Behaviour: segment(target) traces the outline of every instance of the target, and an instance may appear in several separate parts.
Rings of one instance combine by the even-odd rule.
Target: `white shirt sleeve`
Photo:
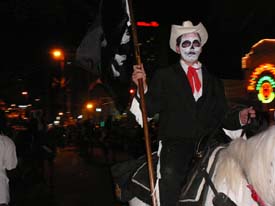
[[[8,137],[6,137],[5,140],[6,152],[5,150],[3,161],[4,161],[3,164],[4,168],[7,168],[5,169],[10,170],[16,168],[17,164],[17,160],[16,147],[13,141]]]
[[[140,105],[136,98],[134,97],[131,104],[130,111],[133,115],[134,113],[137,122],[142,128],[143,126],[143,122],[142,113],[140,107]],[[148,122],[149,121],[153,118],[147,118]]]
[[[243,130],[244,129],[232,130],[228,130],[224,128],[223,129],[227,136],[228,136],[233,140],[239,138],[247,139],[246,135],[245,134],[241,137]]]

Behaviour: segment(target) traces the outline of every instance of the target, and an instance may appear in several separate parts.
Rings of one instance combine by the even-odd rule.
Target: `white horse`
[[[212,177],[212,180],[218,192],[221,192],[225,194],[238,206],[275,206],[275,126],[270,126],[269,128],[253,136],[247,140],[242,138],[236,138],[224,149],[220,151],[214,173]],[[203,206],[213,206],[212,201],[214,197],[213,191],[209,187]],[[139,199],[135,197],[129,201],[129,206],[149,206]]]
[[[257,205],[256,201],[251,197],[253,192],[255,199],[259,199],[258,205],[263,206],[275,206],[275,130],[275,126],[270,126],[269,128],[261,132],[246,140],[239,138],[231,142],[231,144],[219,154],[218,160],[213,178],[214,184],[218,192],[222,192],[226,194],[239,206],[246,206]],[[210,190],[207,196],[205,205],[212,206],[212,200],[214,196],[213,192]]]

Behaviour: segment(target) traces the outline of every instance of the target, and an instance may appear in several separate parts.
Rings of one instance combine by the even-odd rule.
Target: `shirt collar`
[[[188,65],[182,60],[180,60],[180,63],[185,72],[187,73],[189,65]],[[201,64],[199,61],[195,63],[191,66],[194,67],[196,69],[201,69],[202,64]]]

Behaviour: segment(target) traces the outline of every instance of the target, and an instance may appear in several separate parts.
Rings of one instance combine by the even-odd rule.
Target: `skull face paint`
[[[184,34],[181,39],[181,41],[179,46],[179,50],[182,59],[189,63],[193,63],[197,61],[202,50],[201,40],[200,39],[197,33],[191,33],[187,34]]]

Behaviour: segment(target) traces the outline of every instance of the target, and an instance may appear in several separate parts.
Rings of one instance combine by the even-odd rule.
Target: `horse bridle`
[[[209,174],[207,172],[205,167],[204,166],[201,170],[202,174],[206,181],[208,185],[209,185],[215,196],[212,201],[213,205],[216,206],[237,206],[227,195],[221,192],[218,192],[213,182],[209,176]]]

